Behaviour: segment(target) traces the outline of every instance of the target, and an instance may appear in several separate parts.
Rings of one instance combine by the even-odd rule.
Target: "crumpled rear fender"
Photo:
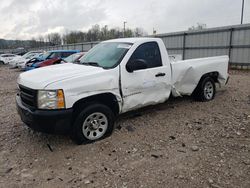
[[[172,63],[172,68],[173,72],[172,79],[172,95],[175,96],[191,95],[202,77],[203,76],[209,73],[214,73],[214,72],[218,73],[218,79],[217,77],[218,82],[222,85],[225,85],[228,78],[228,63],[229,59],[228,56],[219,56],[217,57],[203,58],[186,60]]]

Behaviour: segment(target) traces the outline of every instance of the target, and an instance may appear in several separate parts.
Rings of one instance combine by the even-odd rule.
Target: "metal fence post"
[[[230,31],[229,45],[228,49],[229,63],[230,64],[231,63],[231,59],[232,47],[232,42],[233,32],[233,28],[231,28]]]
[[[183,35],[183,45],[182,52],[183,50],[182,56],[183,60],[185,60],[185,56],[186,44],[186,37],[187,33],[184,32]]]

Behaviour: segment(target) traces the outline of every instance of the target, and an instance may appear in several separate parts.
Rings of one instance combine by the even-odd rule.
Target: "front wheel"
[[[202,79],[199,83],[193,94],[194,98],[199,101],[209,101],[214,99],[216,91],[216,88],[214,80],[210,77],[206,77]]]
[[[72,138],[77,144],[88,143],[96,141],[102,139],[111,135],[113,131],[114,127],[114,115],[110,108],[102,104],[95,103],[91,104],[90,104],[81,111],[78,114],[75,120],[75,122],[73,126],[72,134]]]

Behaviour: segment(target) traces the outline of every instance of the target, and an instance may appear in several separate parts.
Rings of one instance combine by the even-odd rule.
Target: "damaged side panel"
[[[148,68],[140,70],[137,70],[133,72],[128,72],[126,69],[126,65],[132,55],[139,46],[146,41],[135,43],[137,44],[133,45],[124,58],[120,65],[121,67],[121,84],[123,96],[123,100],[122,113],[125,112],[136,109],[146,106],[164,102],[169,98],[171,91],[171,69],[170,64],[168,60],[168,55],[163,42],[160,40],[156,40],[159,46],[160,52],[161,52],[162,66]]]
[[[172,93],[174,97],[186,95],[191,95],[194,90],[199,82],[202,76],[208,73],[217,72],[218,74],[218,80],[221,85],[225,85],[228,77],[228,60],[229,60],[227,56],[220,56],[216,57],[204,58],[198,59],[194,59],[175,62],[172,63]]]
[[[165,67],[158,67],[156,68],[148,69],[136,71],[132,73],[123,72],[123,80],[122,85],[124,105],[123,104],[122,112],[125,112],[131,110],[137,109],[144,106],[151,105],[164,102],[170,96],[171,88],[170,74],[168,74],[168,77],[162,77],[160,78],[155,76],[157,73],[162,72],[168,72],[167,68]]]

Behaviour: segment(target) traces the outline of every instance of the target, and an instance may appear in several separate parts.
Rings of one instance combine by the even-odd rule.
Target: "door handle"
[[[166,75],[165,73],[158,73],[154,76],[157,77],[162,77]]]

